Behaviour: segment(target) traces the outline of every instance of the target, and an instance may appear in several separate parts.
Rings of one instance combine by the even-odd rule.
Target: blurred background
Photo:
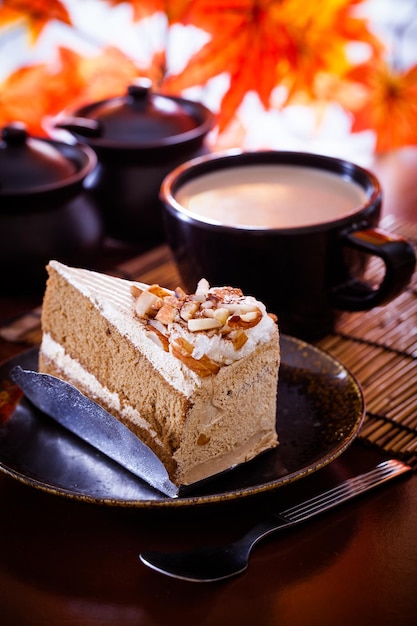
[[[146,76],[152,80],[154,90],[183,96],[202,102],[216,114],[216,125],[210,137],[212,148],[243,147],[249,149],[263,148],[305,150],[338,156],[366,165],[371,156],[417,143],[417,2],[413,0],[328,0],[306,4],[304,0],[237,0],[230,2],[203,0],[164,1],[160,0],[4,0],[0,4],[0,127],[17,120],[24,122],[32,134],[47,134],[48,121],[65,109],[124,93],[127,85],[137,77]]]

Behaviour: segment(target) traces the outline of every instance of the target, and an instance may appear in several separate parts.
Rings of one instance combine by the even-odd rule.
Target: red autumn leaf
[[[230,86],[222,101],[219,120],[220,130],[224,129],[232,119],[247,92],[255,91],[266,108],[270,106],[271,94],[276,86],[281,85],[286,87],[289,99],[301,91],[312,98],[316,95],[315,81],[318,75],[326,72],[341,75],[350,67],[345,45],[358,37],[375,48],[378,42],[368,31],[365,21],[355,17],[351,9],[363,0],[323,0],[318,11],[316,5],[294,0],[195,0],[189,6],[186,18],[187,22],[205,30],[211,35],[211,40],[195,54],[181,73],[166,80],[165,89],[171,92],[183,90],[196,85],[204,85],[212,78],[226,71],[230,76]]]
[[[53,20],[57,20],[69,25],[71,25],[71,20],[68,12],[63,3],[58,0],[3,0],[0,7],[0,27],[4,25],[23,22],[28,26],[31,42],[35,42],[46,25]]]
[[[417,144],[417,64],[403,72],[396,72],[381,60],[377,62],[364,64],[352,70],[347,76],[356,86],[360,95],[351,107],[353,118],[352,131],[357,132],[372,129],[376,134],[376,152],[382,152],[408,145]]]

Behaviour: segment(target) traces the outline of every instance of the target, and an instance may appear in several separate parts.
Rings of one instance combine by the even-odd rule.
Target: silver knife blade
[[[63,380],[51,375],[23,369],[20,365],[10,371],[10,377],[22,390],[27,398],[39,409],[76,435],[132,473],[145,481],[163,494],[173,498],[178,497],[179,489],[169,478],[166,468],[153,451],[123,424],[98,404],[80,392],[77,388]]]

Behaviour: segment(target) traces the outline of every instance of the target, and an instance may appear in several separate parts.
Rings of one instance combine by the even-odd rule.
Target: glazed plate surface
[[[277,428],[280,442],[278,447],[263,454],[251,461],[198,485],[185,496],[173,499],[161,494],[73,435],[35,408],[23,398],[10,418],[0,428],[0,470],[29,485],[60,496],[111,506],[140,507],[168,507],[193,506],[238,499],[273,490],[307,475],[325,466],[347,449],[357,435],[363,420],[365,407],[362,391],[356,379],[342,364],[327,353],[303,341],[287,336],[281,336],[281,364],[279,378],[277,404]],[[37,370],[37,349],[32,349],[16,357],[0,367],[0,390],[9,387],[8,373],[15,365]]]

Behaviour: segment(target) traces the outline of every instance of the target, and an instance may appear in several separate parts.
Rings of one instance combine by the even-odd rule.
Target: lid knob
[[[128,87],[127,91],[129,96],[136,100],[143,100],[147,98],[152,88],[152,82],[150,79],[143,77],[144,78],[139,78],[132,82]]]
[[[28,135],[26,127],[23,123],[19,122],[14,122],[2,128],[1,136],[5,143],[9,146],[21,146],[26,142]]]

